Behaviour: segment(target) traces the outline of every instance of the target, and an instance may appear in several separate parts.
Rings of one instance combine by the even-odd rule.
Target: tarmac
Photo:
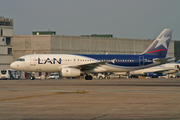
[[[180,79],[165,79],[163,78],[159,79],[153,78],[155,79],[109,79],[95,80],[73,79],[44,80],[0,80],[0,120],[153,120],[170,120],[180,120]]]

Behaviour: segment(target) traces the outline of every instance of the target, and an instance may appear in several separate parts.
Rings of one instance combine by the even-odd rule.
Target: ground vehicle
[[[97,78],[98,79],[109,79],[111,77],[106,73],[107,74],[103,73],[98,73]]]
[[[49,79],[59,79],[59,73],[52,73],[49,75]]]
[[[4,70],[0,70],[1,71],[1,75],[0,79],[19,79],[20,77],[20,71],[15,70],[11,69],[2,69]]]

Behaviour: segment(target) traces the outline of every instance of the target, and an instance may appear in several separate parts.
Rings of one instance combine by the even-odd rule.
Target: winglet
[[[154,55],[158,56],[158,58],[165,58],[166,56],[170,41],[172,38],[172,31],[174,30],[170,29],[164,29],[161,33],[154,41],[147,49],[143,54]]]

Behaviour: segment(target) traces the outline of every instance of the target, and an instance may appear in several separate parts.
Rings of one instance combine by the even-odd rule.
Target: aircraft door
[[[144,56],[139,56],[139,66],[143,66],[144,64]]]
[[[36,55],[34,54],[35,55],[31,55],[30,58],[30,66],[35,66],[36,65],[35,61],[36,59]]]

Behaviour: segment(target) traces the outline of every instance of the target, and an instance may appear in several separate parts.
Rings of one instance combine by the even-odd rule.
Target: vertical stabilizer
[[[169,45],[170,41],[172,38],[172,31],[174,30],[170,29],[164,29],[161,33],[154,41],[147,49],[143,54],[154,55],[159,56],[157,57],[162,58],[166,57],[167,52]]]

